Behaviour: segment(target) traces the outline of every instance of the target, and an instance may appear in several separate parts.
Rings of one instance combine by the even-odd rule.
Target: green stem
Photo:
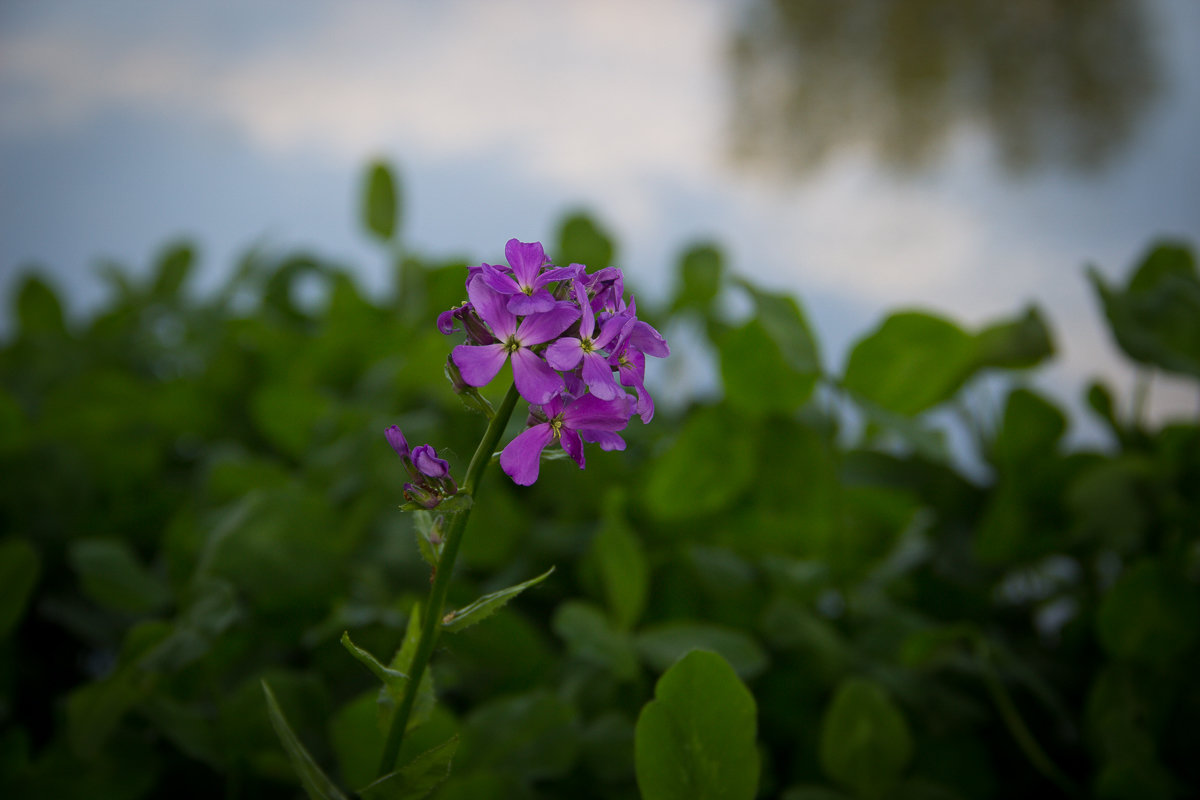
[[[1040,745],[1025,723],[1008,692],[1003,685],[990,662],[990,648],[986,642],[980,639],[975,642],[976,655],[983,669],[982,673],[983,681],[1005,724],[1018,746],[1030,762],[1042,775],[1055,784],[1069,797],[1077,797],[1081,795],[1078,788],[1057,766]]]
[[[470,512],[476,502],[479,483],[506,427],[519,395],[514,384],[510,388],[489,424],[470,462],[461,490],[471,497],[471,504],[463,510],[453,515],[435,572],[429,599],[425,607],[417,650],[411,665],[403,699],[389,731],[377,776],[382,777],[393,771],[413,707],[419,686],[433,651],[441,626],[449,583]]]

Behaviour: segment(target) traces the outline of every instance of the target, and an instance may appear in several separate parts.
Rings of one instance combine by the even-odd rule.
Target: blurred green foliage
[[[660,308],[638,307],[663,331],[697,325],[724,381],[720,398],[678,398],[662,384],[654,424],[630,426],[626,453],[594,453],[585,472],[554,462],[528,490],[492,470],[468,531],[450,601],[454,608],[558,565],[556,572],[484,621],[442,640],[430,684],[439,701],[403,745],[413,785],[440,781],[453,754],[453,773],[436,798],[631,797],[645,768],[648,796],[667,796],[641,750],[680,748],[669,719],[703,720],[745,755],[725,795],[793,798],[884,797],[991,798],[1074,791],[1101,797],[1181,797],[1200,783],[1196,752],[1200,699],[1200,427],[1179,423],[1153,429],[1121,413],[1107,388],[1091,386],[1087,401],[1112,434],[1107,447],[1068,449],[1066,412],[1015,378],[997,413],[972,407],[963,396],[984,372],[1033,368],[1053,354],[1052,333],[1036,308],[969,332],[945,317],[911,311],[891,315],[854,347],[843,376],[829,373],[800,303],[733,276],[715,245],[683,252],[674,295]],[[67,320],[55,289],[32,274],[12,294],[14,329],[0,348],[0,792],[5,797],[297,797],[291,765],[310,758],[345,788],[365,788],[382,750],[380,683],[342,647],[396,654],[429,577],[411,516],[398,512],[403,471],[381,433],[393,422],[463,467],[485,423],[462,407],[441,374],[451,342],[433,328],[435,314],[461,301],[466,264],[419,257],[398,247],[399,205],[394,176],[373,164],[364,191],[364,225],[395,261],[395,293],[368,298],[346,270],[309,255],[247,254],[224,286],[205,297],[189,289],[196,257],[186,244],[168,246],[144,281],[110,269],[111,301],[90,320]],[[1092,278],[1120,346],[1135,360],[1194,379],[1199,358],[1196,264],[1186,247],[1155,247],[1123,288]],[[584,214],[563,221],[557,259],[604,267],[616,252],[611,236]],[[975,478],[955,462],[929,412],[959,408],[989,473]],[[747,320],[725,318],[719,297],[742,291],[755,311]],[[687,659],[654,689],[660,675],[697,646],[725,657]],[[282,722],[303,748],[286,751],[275,734]],[[639,743],[635,770],[635,725],[668,731]],[[377,784],[363,796],[394,796]]]

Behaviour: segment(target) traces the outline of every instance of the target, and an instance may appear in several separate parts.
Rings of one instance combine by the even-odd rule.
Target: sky
[[[1161,88],[1139,117],[1128,145],[1100,170],[1085,174],[1052,163],[1016,176],[1002,166],[986,124],[956,124],[931,164],[898,173],[855,139],[800,177],[749,170],[729,158],[730,30],[749,1],[557,2],[213,2],[202,4],[0,0],[0,297],[33,265],[48,272],[80,315],[104,300],[95,265],[109,260],[143,272],[166,242],[185,236],[201,247],[200,289],[215,287],[248,246],[308,250],[353,266],[368,288],[386,287],[387,258],[362,235],[357,218],[359,183],[367,159],[384,156],[398,168],[404,192],[403,236],[409,247],[428,255],[497,261],[508,237],[551,242],[559,220],[574,208],[592,212],[617,238],[619,262],[648,299],[665,298],[678,253],[698,239],[721,244],[732,270],[799,296],[833,365],[889,311],[919,306],[973,327],[1039,302],[1053,326],[1061,355],[1034,380],[1075,405],[1087,379],[1104,377],[1127,399],[1136,373],[1114,348],[1083,272],[1087,264],[1122,280],[1142,252],[1159,236],[1200,243],[1200,16],[1200,6],[1188,0],[1148,1],[1147,14],[1162,66]],[[1156,379],[1149,406],[1157,418],[1196,413],[1200,399],[1181,383]],[[12,315],[0,306],[0,332]]]

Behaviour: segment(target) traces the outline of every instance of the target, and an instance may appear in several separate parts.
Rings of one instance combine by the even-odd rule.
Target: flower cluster
[[[447,461],[438,457],[435,449],[430,445],[423,445],[410,449],[406,439],[398,426],[393,425],[384,432],[389,443],[401,458],[412,480],[404,485],[404,496],[408,502],[422,508],[431,509],[437,506],[445,499],[458,493],[457,486],[449,473],[449,465]]]
[[[666,341],[651,325],[637,318],[635,302],[624,299],[624,278],[620,269],[611,266],[588,275],[583,265],[553,266],[539,243],[524,243],[512,238],[504,248],[508,265],[483,264],[467,269],[467,302],[438,316],[437,324],[442,333],[465,332],[467,341],[452,350],[447,369],[458,390],[468,392],[488,384],[509,363],[518,394],[531,405],[527,428],[501,451],[501,467],[517,484],[530,485],[537,480],[542,450],[555,441],[583,468],[585,464],[583,441],[598,443],[603,450],[623,450],[626,444],[619,434],[636,413],[645,424],[654,416],[654,403],[644,385],[646,355],[663,358],[670,354]]]

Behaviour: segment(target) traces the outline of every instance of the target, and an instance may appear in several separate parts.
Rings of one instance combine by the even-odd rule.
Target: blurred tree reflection
[[[989,132],[1004,166],[1019,173],[1056,160],[1085,171],[1102,167],[1121,150],[1156,94],[1159,71],[1150,45],[1143,3],[1136,0],[871,0],[832,3],[827,0],[754,0],[742,13],[730,52],[732,87],[732,141],[735,158],[744,164],[800,172],[819,164],[836,148],[866,146],[895,168],[915,169],[931,161],[956,126],[980,126]]]

